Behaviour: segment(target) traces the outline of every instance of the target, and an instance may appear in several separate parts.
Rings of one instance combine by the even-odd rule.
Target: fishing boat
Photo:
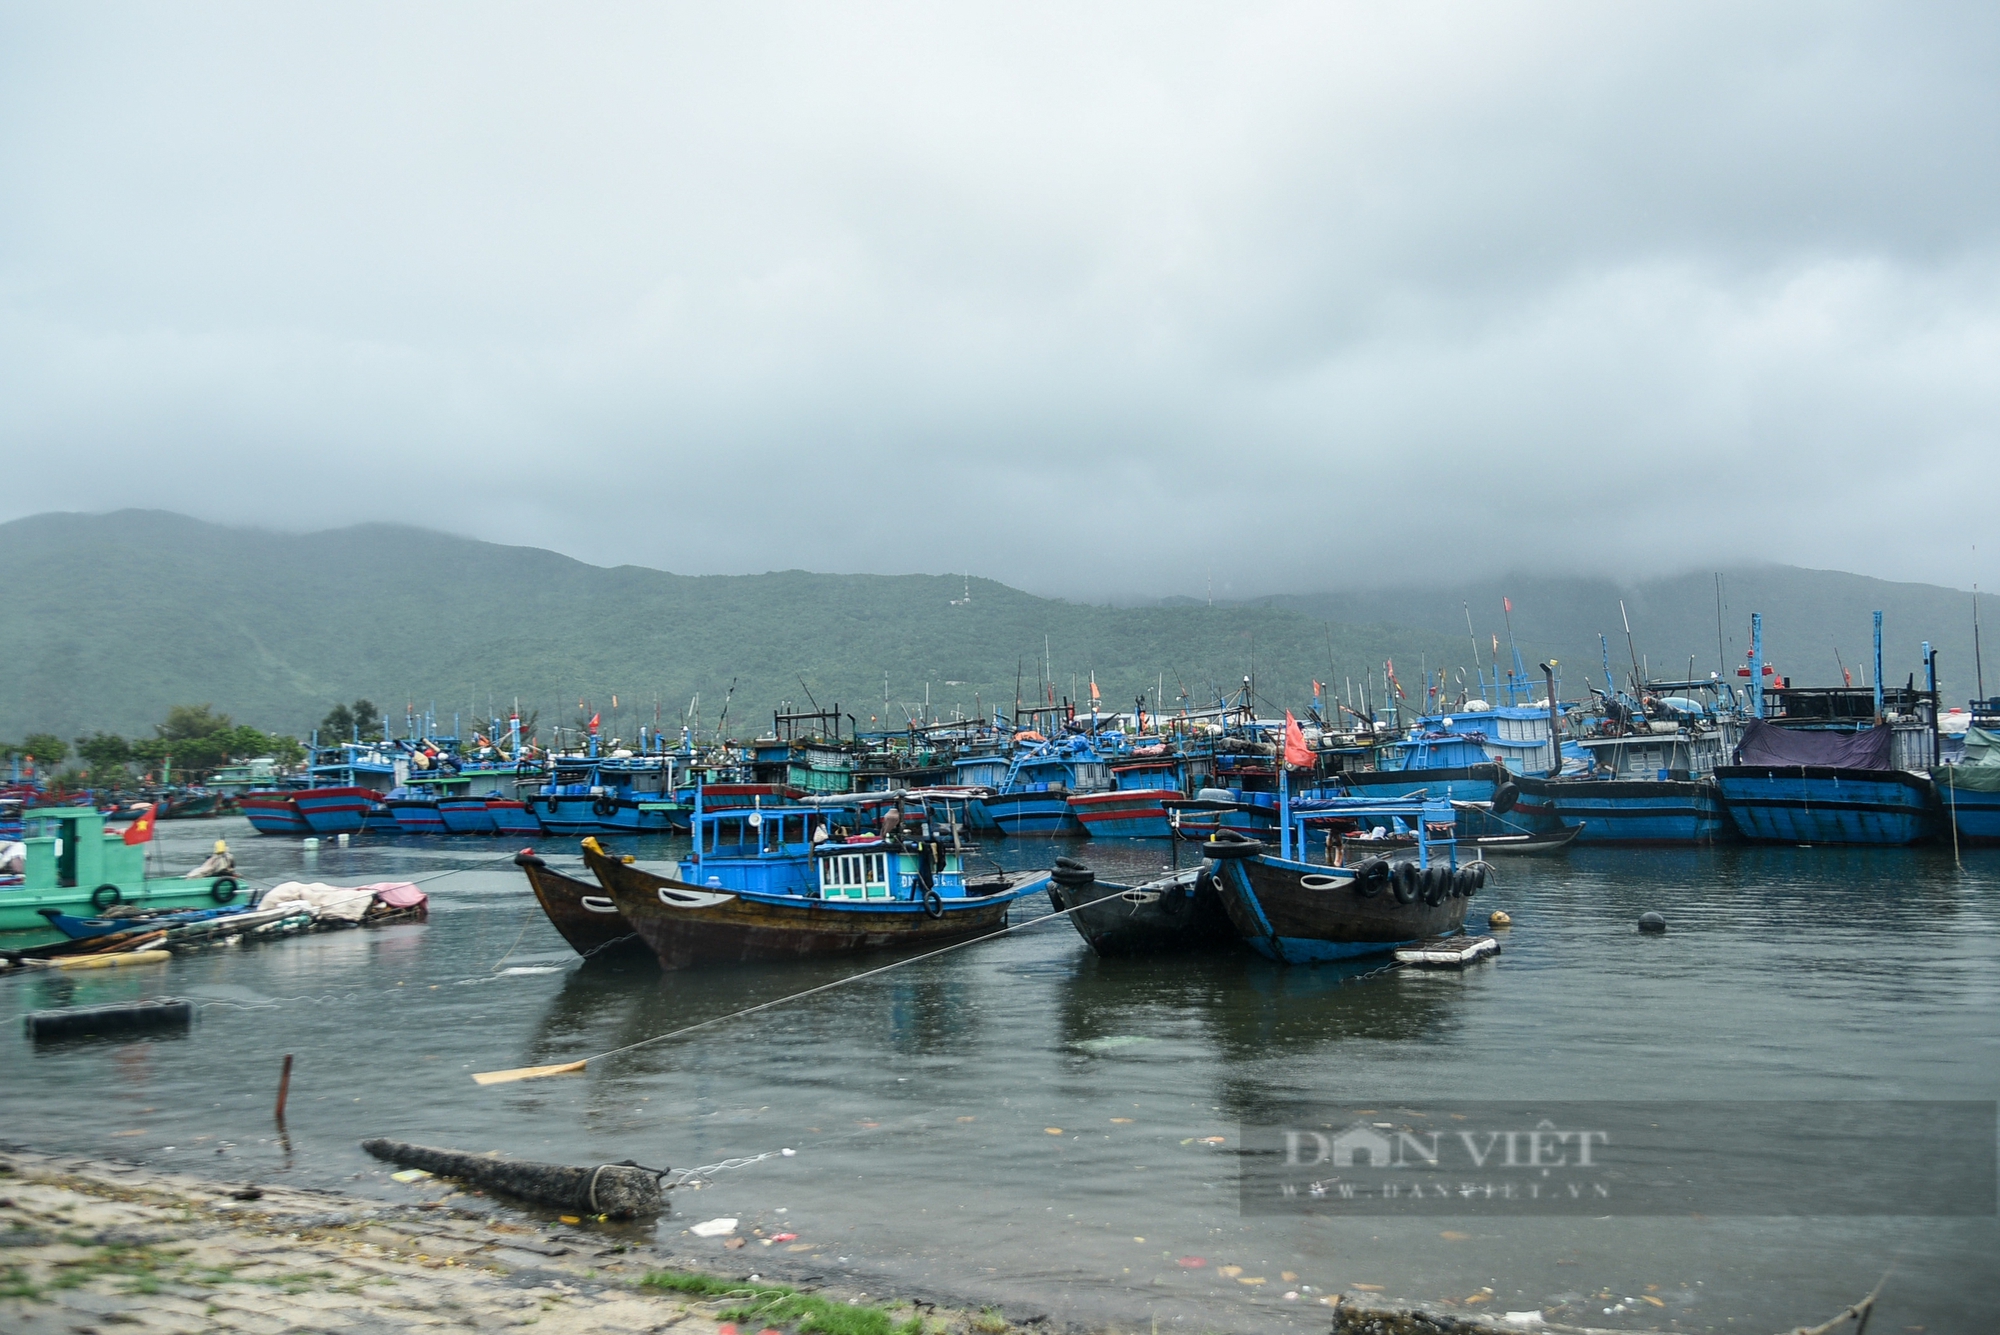
[[[1204,844],[1231,923],[1241,939],[1259,954],[1283,964],[1312,964],[1391,952],[1399,947],[1460,933],[1471,897],[1484,885],[1484,864],[1457,865],[1455,839],[1432,837],[1432,831],[1453,828],[1453,814],[1448,802],[1334,798],[1288,804],[1279,850],[1274,855],[1263,842],[1229,834]],[[1373,857],[1350,867],[1311,862],[1293,852],[1323,842],[1320,829],[1333,821],[1401,817],[1418,833],[1417,856],[1401,862]]]
[[[1163,740],[1152,740],[1133,747],[1124,758],[1107,762],[1113,785],[1105,791],[1071,794],[1066,801],[1084,832],[1093,838],[1173,838],[1176,830],[1169,813],[1169,804],[1184,798],[1180,761]]]
[[[1547,856],[1563,852],[1578,840],[1584,828],[1581,824],[1554,829],[1524,829],[1519,832],[1456,837],[1459,852],[1479,857],[1491,854],[1514,856]],[[1418,835],[1397,821],[1398,828],[1373,827],[1351,833],[1330,832],[1328,837],[1336,840],[1339,865],[1354,864],[1371,857],[1396,858],[1417,856]],[[1490,812],[1491,803],[1452,803],[1454,815],[1460,822],[1468,812]]]
[[[80,916],[53,909],[43,909],[39,911],[48,925],[72,940],[83,940],[132,930],[174,927],[242,914],[255,905],[245,903],[189,909],[142,909],[131,913],[106,916]]]
[[[1941,805],[1961,840],[1970,843],[2000,843],[2000,733],[1974,726],[1966,729],[1961,759],[1932,769],[1932,776]]]
[[[1581,842],[1615,844],[1701,844],[1734,837],[1720,791],[1713,778],[1715,767],[1728,762],[1741,734],[1735,692],[1719,679],[1645,683],[1637,698],[1609,688],[1602,693],[1602,710],[1574,745],[1590,759],[1584,772],[1555,778],[1524,774],[1511,775],[1522,819],[1549,827],[1579,826]],[[1606,682],[1612,680],[1606,652]]]
[[[624,833],[666,833],[687,829],[686,807],[674,796],[683,757],[670,752],[645,755],[566,755],[554,757],[552,770],[538,787],[521,795],[547,832],[561,834]]]
[[[937,946],[985,934],[1004,926],[1009,904],[1048,885],[1048,872],[965,874],[962,851],[917,828],[910,837],[869,834],[834,837],[835,812],[827,808],[775,805],[707,811],[699,796],[693,818],[694,848],[669,875],[659,874],[584,845],[584,860],[622,914],[669,970],[713,963],[780,960],[889,948]]]
[[[239,799],[239,808],[260,834],[305,836],[314,833],[294,800],[295,790],[276,789],[246,791]]]
[[[101,914],[119,903],[151,908],[209,909],[234,901],[241,889],[235,877],[194,878],[147,876],[145,863],[150,827],[135,842],[128,842],[135,832],[106,830],[103,814],[89,808],[34,808],[25,813],[24,867],[20,883],[0,886],[0,931],[47,929],[44,909],[77,916]]]
[[[530,848],[516,854],[512,861],[523,869],[539,904],[554,927],[580,955],[592,956],[626,943],[638,944],[639,938],[599,882],[578,880],[555,870]],[[584,842],[601,852],[593,837]]]
[[[1223,907],[1210,866],[1204,865],[1184,869],[1135,885],[1098,880],[1088,866],[1069,858],[1058,858],[1047,893],[1056,912],[1068,912],[1070,922],[1094,952],[1101,956],[1128,956],[1232,948],[1237,936]]]
[[[1101,792],[1110,789],[1109,769],[1090,734],[1074,733],[1053,741],[1040,740],[1037,734],[1027,734],[1032,740],[1019,742],[1004,777],[985,805],[998,825],[1010,837],[1082,836],[1087,833],[1071,804],[1072,795]]]
[[[1935,653],[1923,645],[1928,688],[1884,689],[1881,680],[1881,613],[1875,613],[1875,671],[1873,689],[1793,687],[1788,677],[1753,692],[1754,717],[1748,721],[1732,764],[1716,768],[1715,776],[1733,824],[1746,840],[1803,844],[1905,845],[1929,837],[1943,828],[1937,792],[1929,774],[1937,758],[1937,701]],[[1753,672],[1761,663],[1761,616],[1752,615]]]

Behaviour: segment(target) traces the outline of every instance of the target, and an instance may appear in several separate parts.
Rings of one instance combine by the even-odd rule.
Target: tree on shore
[[[354,700],[352,706],[336,703],[319,725],[319,740],[321,745],[335,745],[358,738],[364,741],[376,740],[376,735],[383,732],[383,719],[376,707],[366,698]]]

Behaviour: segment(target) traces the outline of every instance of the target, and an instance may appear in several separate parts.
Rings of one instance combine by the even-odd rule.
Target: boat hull
[[[22,886],[0,887],[0,932],[57,930],[42,912],[48,910],[77,919],[92,919],[99,911],[92,901],[97,885],[30,890]],[[227,881],[225,893],[232,901],[242,893],[235,877],[194,879],[152,878],[142,882],[117,884],[121,903],[152,909],[210,910],[219,906],[213,892],[218,883]]]
[[[1712,780],[1644,780],[1538,779],[1523,777],[1513,779],[1521,794],[1515,810],[1530,828],[1582,825],[1576,842],[1590,844],[1665,845],[1711,843],[1734,835],[1719,788]]]
[[[1023,792],[997,795],[986,799],[986,805],[994,820],[1008,837],[1080,837],[1086,832],[1069,804],[1069,795],[1062,792]]]
[[[492,835],[497,831],[485,797],[449,797],[440,799],[437,804],[439,816],[448,832],[455,835]]]
[[[1420,897],[1410,904],[1399,903],[1392,890],[1384,888],[1370,898],[1357,893],[1353,870],[1259,856],[1219,859],[1215,873],[1225,911],[1239,937],[1262,956],[1284,964],[1312,964],[1386,953],[1406,944],[1461,932],[1470,899],[1449,895],[1433,906]]]
[[[1173,790],[1117,790],[1108,792],[1072,795],[1066,803],[1084,831],[1092,838],[1171,838],[1175,834],[1169,819],[1166,802],[1180,798],[1181,794]]]
[[[245,795],[240,801],[241,810],[259,834],[280,835],[309,835],[314,832],[290,796],[280,796],[265,794]]]
[[[1095,953],[1108,958],[1233,948],[1237,939],[1210,871],[1196,868],[1168,880],[1138,887],[1093,880],[1082,883],[1053,879],[1047,893],[1056,912],[1070,911],[1069,921]]]
[[[401,832],[426,835],[440,835],[449,833],[439,809],[439,803],[433,799],[393,799],[387,803]]]
[[[641,940],[600,884],[574,879],[550,868],[544,859],[530,851],[522,851],[512,859],[524,871],[537,900],[552,925],[580,955],[591,956],[620,946],[641,946]]]
[[[1714,774],[1731,819],[1741,837],[1752,841],[1819,844],[1908,845],[1933,834],[1937,807],[1934,789],[1927,775],[1903,771],[1783,765],[1719,767]]]
[[[495,833],[504,836],[536,836],[543,832],[543,825],[524,801],[502,798],[488,798],[487,805]]]
[[[690,826],[686,808],[679,803],[648,798],[642,800],[629,797],[545,794],[537,796],[528,806],[545,831],[558,834],[647,833],[686,832]]]
[[[378,795],[371,790],[357,787],[339,787],[302,790],[292,795],[292,801],[312,834],[327,835],[358,832],[363,828],[370,811],[377,803]]]
[[[932,918],[918,901],[841,901],[730,891],[685,884],[584,848],[585,861],[623,915],[668,970],[711,964],[776,961],[889,949],[936,947],[989,934],[1004,927],[1009,906],[1018,897],[1047,887],[1048,873],[1010,873],[1001,892],[986,896],[944,898],[940,915]]]

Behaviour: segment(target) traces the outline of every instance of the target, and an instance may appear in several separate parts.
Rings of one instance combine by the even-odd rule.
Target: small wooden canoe
[[[593,955],[624,943],[638,944],[638,937],[601,885],[575,879],[556,871],[530,849],[515,854],[513,861],[522,868],[539,903],[552,925],[580,955]]]

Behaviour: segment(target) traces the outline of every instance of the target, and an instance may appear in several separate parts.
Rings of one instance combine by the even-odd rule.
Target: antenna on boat
[[[1718,676],[1725,676],[1728,672],[1728,665],[1724,648],[1723,624],[1722,577],[1720,571],[1714,574],[1718,656]]]
[[[1628,652],[1631,656],[1634,675],[1634,683],[1635,691],[1643,692],[1645,675],[1641,670],[1636,651],[1624,600],[1620,599],[1619,604],[1625,632],[1628,642]]]
[[[1983,662],[1981,656],[1979,610],[1979,593],[1976,581],[1973,586],[1973,620],[1976,678],[1976,692],[1981,701],[1986,698],[1983,683]]]

